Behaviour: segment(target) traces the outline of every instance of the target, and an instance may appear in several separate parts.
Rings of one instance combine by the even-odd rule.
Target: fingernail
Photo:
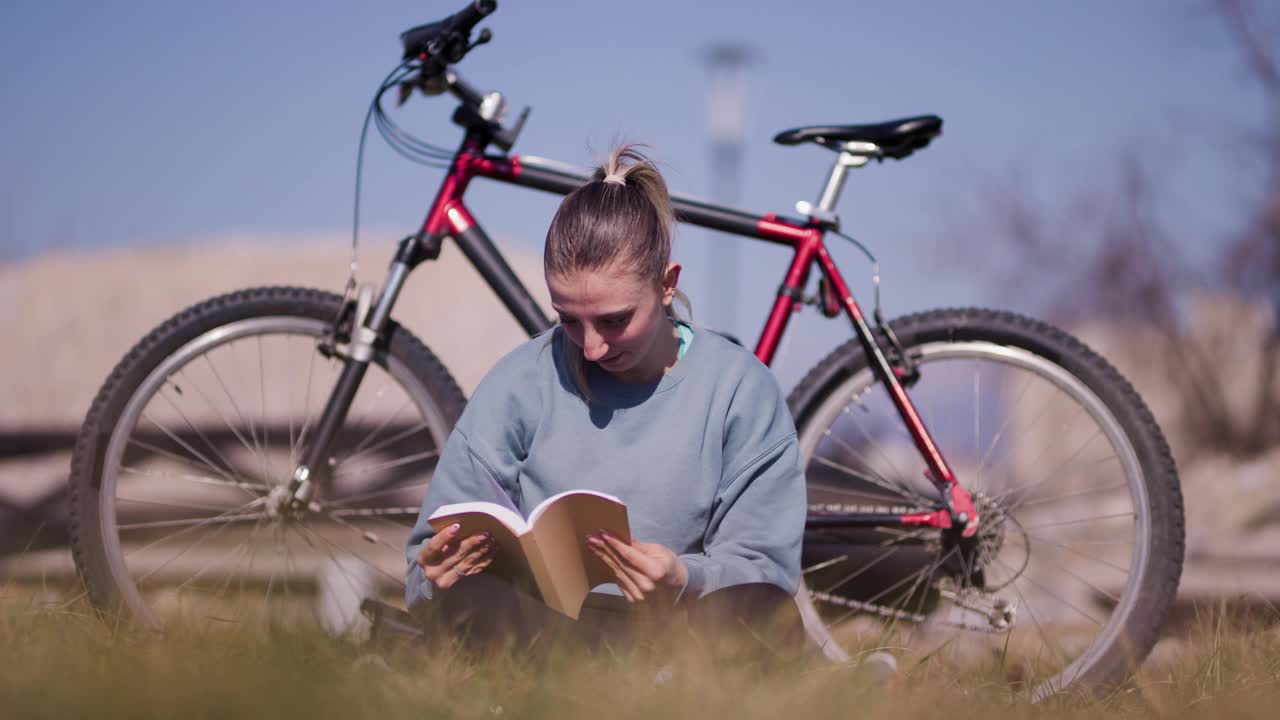
[[[456,523],[451,525],[447,530],[452,533],[456,533],[460,528],[460,523]]]

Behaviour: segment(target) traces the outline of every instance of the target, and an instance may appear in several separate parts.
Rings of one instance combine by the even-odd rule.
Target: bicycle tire
[[[269,622],[323,619],[314,604],[325,591],[403,597],[405,560],[403,544],[429,481],[425,479],[464,405],[465,397],[438,358],[417,337],[390,321],[345,423],[331,446],[328,489],[305,515],[267,517],[269,490],[287,481],[341,363],[320,350],[344,307],[338,295],[305,288],[265,287],[234,292],[203,301],[171,317],[136,344],[116,366],[93,401],[75,445],[70,478],[70,537],[75,565],[93,606],[117,620],[159,630],[175,619],[208,618],[241,622],[246,614]],[[165,555],[181,539],[180,550]]]
[[[797,597],[809,634],[832,660],[850,660],[861,647],[904,644],[924,662],[954,662],[966,673],[974,660],[997,664],[998,672],[1034,700],[1066,688],[1099,688],[1126,678],[1153,647],[1176,592],[1183,560],[1184,518],[1176,467],[1160,429],[1136,391],[1110,364],[1072,336],[1047,324],[1005,312],[953,308],[908,316],[890,323],[907,357],[915,358],[921,376],[908,391],[957,478],[978,499],[979,515],[987,520],[983,554],[967,567],[959,567],[942,531],[905,533],[805,531],[805,578]],[[852,504],[939,507],[938,493],[922,472],[925,466],[884,391],[880,391],[856,338],[835,349],[806,375],[787,399],[798,426],[812,509]],[[1088,506],[1096,506],[1098,515],[1082,517]],[[1100,446],[1114,456],[1096,458]],[[1044,417],[1061,425],[1043,427]],[[1118,547],[1131,537],[1130,550]]]

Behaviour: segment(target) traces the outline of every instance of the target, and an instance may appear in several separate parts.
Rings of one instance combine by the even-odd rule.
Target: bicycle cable
[[[363,122],[358,145],[354,190],[351,257],[347,282],[343,292],[343,307],[350,300],[357,285],[358,257],[358,244],[364,156],[370,123],[374,123],[380,134],[397,153],[416,163],[439,169],[447,169],[447,165],[441,163],[452,158],[452,153],[447,149],[425,142],[401,129],[386,113],[381,104],[382,98],[388,90],[396,87],[418,69],[415,65],[417,58],[408,58],[397,65],[381,82],[368,108]]]
[[[880,299],[880,266],[877,259],[864,244],[850,236],[843,233],[838,230],[832,229],[830,232],[852,243],[859,248],[871,263],[873,272],[874,316],[879,323],[883,324],[882,319]]]

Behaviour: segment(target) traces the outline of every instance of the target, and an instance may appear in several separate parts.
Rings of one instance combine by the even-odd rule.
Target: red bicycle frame
[[[897,369],[889,362],[824,243],[828,226],[814,217],[803,221],[770,214],[758,215],[675,195],[671,197],[677,220],[697,226],[785,245],[793,249],[792,258],[754,352],[764,364],[770,365],[781,338],[809,280],[811,269],[816,265],[854,327],[855,333],[928,467],[931,478],[947,498],[947,507],[929,512],[898,514],[857,514],[810,518],[811,524],[844,526],[896,524],[958,529],[962,537],[970,537],[977,532],[979,519],[969,493],[959,484],[907,394]],[[533,157],[485,155],[486,137],[483,131],[469,130],[434,200],[416,242],[424,258],[409,250],[410,267],[426,257],[435,257],[445,237],[452,237],[529,335],[545,331],[552,325],[467,209],[463,197],[472,178],[480,177],[561,194],[569,193],[589,180],[588,176],[562,165]]]

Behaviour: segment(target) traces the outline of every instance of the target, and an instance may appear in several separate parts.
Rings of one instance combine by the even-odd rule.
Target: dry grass
[[[5,717],[354,717],[613,718],[720,717],[776,719],[946,717],[950,720],[1009,718],[1191,717],[1272,718],[1280,704],[1280,630],[1276,624],[1207,613],[1190,627],[1176,649],[1151,662],[1136,676],[1100,697],[1066,693],[1034,707],[1011,697],[1010,688],[993,674],[948,674],[929,663],[905,668],[886,686],[850,668],[832,665],[773,667],[760,662],[739,662],[712,672],[701,649],[693,645],[659,657],[649,647],[587,655],[556,651],[538,661],[510,655],[476,661],[446,642],[382,647],[375,658],[367,648],[314,633],[254,631],[247,628],[191,623],[158,638],[113,631],[80,604],[48,609],[12,593],[0,603],[0,648],[4,649],[4,670],[0,674],[0,707]]]

